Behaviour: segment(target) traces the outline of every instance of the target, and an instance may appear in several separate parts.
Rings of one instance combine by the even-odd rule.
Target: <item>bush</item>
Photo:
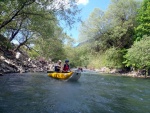
[[[0,34],[0,46],[1,46],[8,49],[12,48],[11,45],[11,44],[8,39],[4,37],[4,36]]]
[[[123,57],[126,52],[126,50],[114,48],[115,47],[109,49],[105,52],[106,62],[106,66],[110,68],[123,68],[124,67],[123,63],[122,63],[124,59],[123,58]]]
[[[127,54],[125,55],[126,61],[123,63],[127,64],[125,65],[129,67],[130,66],[140,69],[146,69],[150,68],[150,36],[148,37],[146,36],[142,38],[143,39],[139,41],[134,43],[132,47],[129,49],[128,50]]]

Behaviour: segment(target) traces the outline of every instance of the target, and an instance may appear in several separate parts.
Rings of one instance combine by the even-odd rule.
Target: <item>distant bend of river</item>
[[[19,75],[13,74],[2,76],[0,76],[0,113],[150,113],[150,79],[144,79],[125,77],[99,74],[91,72],[86,73],[82,73],[81,78],[76,82],[70,82],[58,80],[48,77],[46,73],[28,73]]]

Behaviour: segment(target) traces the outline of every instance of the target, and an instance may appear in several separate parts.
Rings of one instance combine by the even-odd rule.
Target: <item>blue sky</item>
[[[112,0],[78,0],[79,9],[80,7],[82,10],[80,14],[81,16],[81,18],[83,21],[87,19],[90,14],[94,9],[95,8],[99,8],[104,11],[107,10],[108,7],[111,1]],[[80,24],[81,23],[75,23],[73,28],[71,30],[65,29],[65,30],[69,36],[70,36],[76,40],[76,41],[78,40],[78,36],[79,32],[78,31]]]

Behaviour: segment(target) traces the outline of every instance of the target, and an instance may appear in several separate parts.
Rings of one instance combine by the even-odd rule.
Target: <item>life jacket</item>
[[[59,66],[55,66],[55,72],[59,72],[60,71]]]
[[[55,68],[55,72],[60,72],[60,67],[62,67],[58,64],[56,64],[54,70]]]
[[[68,71],[69,69],[69,65],[65,64],[64,65],[63,71]]]

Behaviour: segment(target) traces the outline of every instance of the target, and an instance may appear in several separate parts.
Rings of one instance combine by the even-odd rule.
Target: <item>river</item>
[[[143,79],[126,77],[120,76],[108,75],[100,74],[92,72],[88,72],[82,74],[80,79],[76,82],[70,82],[58,80],[48,77],[46,73],[27,73],[16,75],[18,74],[11,74],[3,76],[0,76],[0,113],[150,113],[150,83],[149,79]]]

